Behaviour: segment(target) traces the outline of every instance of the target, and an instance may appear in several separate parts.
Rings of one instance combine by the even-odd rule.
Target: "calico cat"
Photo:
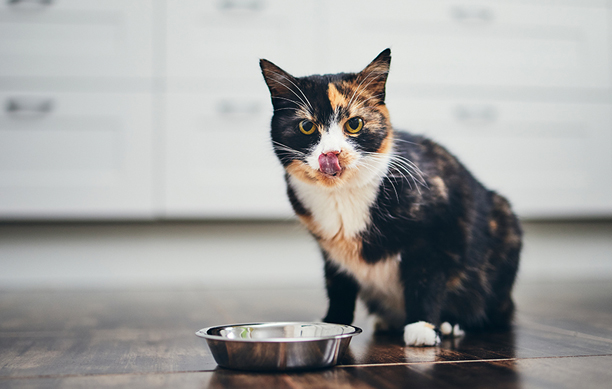
[[[391,60],[390,49],[382,51],[362,72],[294,77],[267,60],[260,60],[261,70],[270,92],[274,112],[271,122],[271,135],[274,152],[286,170],[287,195],[297,216],[318,242],[324,258],[326,287],[330,304],[324,322],[350,324],[353,320],[357,296],[363,300],[369,311],[377,317],[376,331],[404,332],[405,344],[415,346],[432,346],[440,341],[439,334],[459,336],[463,331],[509,327],[514,309],[511,292],[518,267],[522,233],[518,220],[506,199],[481,185],[458,160],[440,145],[424,137],[393,130],[385,103],[385,88]]]

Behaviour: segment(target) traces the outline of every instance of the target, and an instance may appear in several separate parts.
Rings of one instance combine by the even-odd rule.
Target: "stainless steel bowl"
[[[202,329],[195,334],[206,340],[215,360],[219,366],[227,368],[245,370],[283,370],[310,369],[334,366],[347,349],[352,337],[363,332],[360,328],[348,325],[324,323],[294,322],[281,322],[279,323],[264,323],[240,324],[217,326]]]

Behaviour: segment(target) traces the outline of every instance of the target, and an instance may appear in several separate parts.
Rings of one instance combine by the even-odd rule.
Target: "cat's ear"
[[[364,85],[366,89],[370,90],[373,94],[377,96],[381,102],[384,102],[385,96],[385,88],[391,60],[391,50],[388,48],[383,51],[363,70],[357,74],[357,80],[359,84]]]
[[[262,74],[269,89],[272,97],[276,97],[290,95],[292,93],[292,88],[296,88],[296,81],[294,77],[271,62],[262,58],[260,61],[260,67],[262,71]]]

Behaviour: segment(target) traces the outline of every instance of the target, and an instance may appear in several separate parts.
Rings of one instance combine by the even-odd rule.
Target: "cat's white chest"
[[[377,196],[379,183],[374,182],[358,187],[346,187],[335,189],[322,188],[293,179],[291,183],[299,200],[309,211],[321,237],[329,239],[333,238],[340,234],[347,238],[353,237],[365,230],[370,222],[371,214],[370,210]]]

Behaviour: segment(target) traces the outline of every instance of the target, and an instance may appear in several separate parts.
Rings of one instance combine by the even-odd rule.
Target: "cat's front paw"
[[[445,337],[455,337],[453,338],[461,337],[465,335],[465,332],[460,328],[459,324],[455,324],[453,327],[449,322],[444,322],[440,325],[439,329],[441,334]]]
[[[440,339],[433,324],[422,321],[417,322],[406,325],[404,329],[404,340],[407,346],[434,346],[440,343]]]

